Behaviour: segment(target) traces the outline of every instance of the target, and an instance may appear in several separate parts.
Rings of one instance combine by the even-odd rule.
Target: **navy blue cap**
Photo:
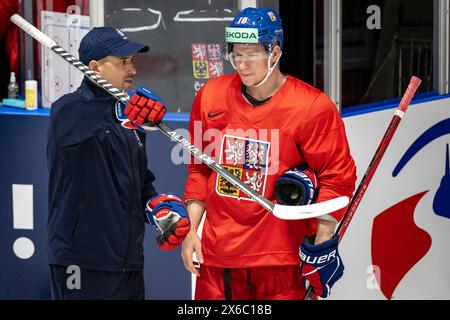
[[[149,46],[143,44],[132,42],[124,34],[121,30],[113,27],[95,27],[86,34],[82,39],[78,50],[79,54],[79,60],[85,64],[87,64],[92,60],[99,60],[108,56],[126,56],[133,55],[138,52],[145,52],[149,51]]]

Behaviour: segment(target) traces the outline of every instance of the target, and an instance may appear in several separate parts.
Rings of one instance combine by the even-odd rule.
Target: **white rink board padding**
[[[450,241],[450,198],[442,195],[450,195],[450,175],[446,170],[446,148],[450,141],[450,98],[411,105],[404,117],[374,176],[372,181],[340,245],[341,255],[346,268],[342,279],[335,284],[330,299],[450,299],[450,251],[447,246]],[[348,138],[352,154],[357,164],[358,184],[392,117],[393,109],[380,111],[344,118]],[[400,161],[407,151],[407,160],[402,162],[403,166],[398,166]],[[394,178],[393,172],[397,165],[397,172]]]

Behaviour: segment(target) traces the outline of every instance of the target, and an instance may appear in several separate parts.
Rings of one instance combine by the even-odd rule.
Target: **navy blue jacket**
[[[157,194],[152,184],[155,178],[147,166],[144,135],[122,127],[114,115],[114,107],[116,100],[103,90],[84,79],[80,87],[73,93],[65,95],[52,104],[50,125],[48,131],[47,158],[49,173],[49,191],[48,246],[49,263],[66,266],[77,265],[81,268],[106,271],[143,270],[143,243],[145,224],[144,206],[147,200]]]

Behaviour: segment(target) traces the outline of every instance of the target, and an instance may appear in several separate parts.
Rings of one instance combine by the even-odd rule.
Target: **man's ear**
[[[272,65],[277,61],[280,56],[282,52],[280,46],[276,44],[276,46],[275,44],[273,50],[271,65]]]
[[[98,61],[94,60],[91,60],[88,65],[89,69],[95,71],[95,72],[99,72],[99,68],[98,70],[99,65]]]

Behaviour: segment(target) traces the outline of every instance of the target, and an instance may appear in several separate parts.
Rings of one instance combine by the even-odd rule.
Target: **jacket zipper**
[[[131,189],[130,195],[131,195],[129,199],[128,206],[127,218],[128,226],[128,232],[127,247],[124,260],[122,271],[126,273],[126,266],[130,249],[131,242],[131,238],[132,214],[131,215],[133,203],[132,202],[132,197],[135,193]],[[124,134],[126,143],[128,151],[131,168],[132,185],[131,188],[135,188],[135,177],[132,169],[133,167],[133,161],[131,149],[129,139],[125,132]],[[120,131],[123,128],[119,128]]]

